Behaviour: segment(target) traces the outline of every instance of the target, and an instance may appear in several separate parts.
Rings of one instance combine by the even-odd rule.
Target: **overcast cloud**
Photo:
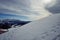
[[[42,2],[45,0],[0,0],[0,13],[7,14],[11,14],[19,16],[17,15],[22,16],[24,16],[28,18],[25,20],[36,20],[49,15],[52,13],[48,12],[44,7],[46,6],[46,4]],[[52,9],[48,8],[49,11]],[[53,2],[52,1],[52,3],[53,3]],[[55,2],[54,1],[54,3],[55,3]],[[58,4],[58,3],[57,2],[57,4]]]
[[[54,6],[50,7],[46,7],[49,11],[53,13],[53,14],[60,13],[60,0],[56,0],[56,4]]]

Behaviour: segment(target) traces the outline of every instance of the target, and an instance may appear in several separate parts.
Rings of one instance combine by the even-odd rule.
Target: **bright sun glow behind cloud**
[[[52,14],[47,10],[46,11],[45,6],[50,2],[52,2],[52,0],[44,0],[46,1],[42,0],[37,0],[39,1],[35,0],[31,0],[31,5],[30,6],[31,10],[29,11],[33,12],[33,11],[37,13],[38,14],[40,15],[32,16],[31,20],[32,19],[35,20],[43,18],[48,16]],[[30,15],[30,17],[31,17],[31,16]],[[36,19],[33,19],[34,18]]]
[[[52,0],[44,0],[43,2],[47,4],[52,2]]]

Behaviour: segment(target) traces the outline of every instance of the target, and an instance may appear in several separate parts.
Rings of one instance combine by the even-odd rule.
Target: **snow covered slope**
[[[41,20],[38,20],[30,23],[19,28],[14,28],[16,29],[11,30],[8,32],[0,35],[0,40],[60,40],[60,14],[56,14],[45,18]]]

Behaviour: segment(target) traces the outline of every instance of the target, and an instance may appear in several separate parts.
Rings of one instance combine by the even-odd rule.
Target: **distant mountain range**
[[[12,27],[12,25],[16,26],[21,25],[21,26],[30,22],[31,21],[23,21],[15,19],[1,19],[0,22],[0,28],[3,29],[8,29]]]

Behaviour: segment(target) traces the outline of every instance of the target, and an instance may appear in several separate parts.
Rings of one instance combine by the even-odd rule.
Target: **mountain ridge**
[[[8,32],[1,35],[0,36],[1,39],[0,40],[59,40],[60,36],[57,35],[60,35],[60,14],[56,14],[51,16],[50,16],[41,20],[34,21],[25,25],[22,26],[18,28],[12,30]],[[3,36],[4,36],[4,37],[3,38]]]

